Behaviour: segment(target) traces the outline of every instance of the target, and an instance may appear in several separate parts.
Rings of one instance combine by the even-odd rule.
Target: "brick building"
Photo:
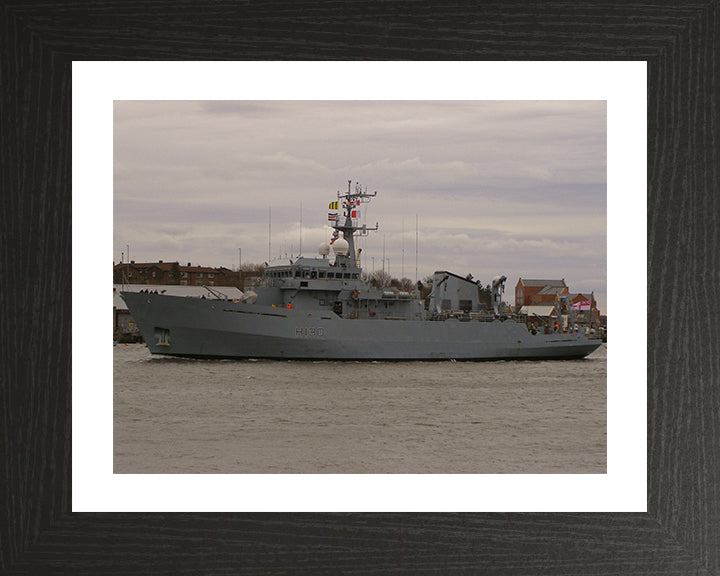
[[[515,289],[515,311],[520,314],[525,314],[529,317],[540,316],[549,321],[552,317],[543,310],[549,306],[555,306],[562,296],[566,296],[574,313],[575,322],[579,325],[596,326],[600,325],[600,313],[597,307],[597,303],[592,292],[588,295],[580,293],[570,293],[564,279],[558,280],[544,280],[524,279],[520,278]],[[567,316],[570,311],[564,303],[561,307],[562,315]],[[542,306],[543,312],[539,311]]]
[[[142,284],[196,286],[233,286],[243,289],[243,276],[241,272],[234,271],[224,267],[214,268],[197,265],[193,266],[189,261],[185,267],[177,262],[160,262],[138,263],[134,261],[115,264],[114,268],[113,283],[118,284]]]
[[[569,291],[564,279],[558,280],[526,279],[520,278],[515,288],[515,309],[518,310],[523,306],[552,305],[558,299],[561,294],[568,294]]]
[[[568,298],[572,307],[575,312],[576,323],[600,326],[600,313],[597,307],[597,302],[594,297],[594,293],[592,291],[589,296],[581,293],[573,294],[568,294]]]

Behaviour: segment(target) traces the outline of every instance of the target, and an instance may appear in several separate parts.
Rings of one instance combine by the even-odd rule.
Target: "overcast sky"
[[[364,270],[381,269],[385,243],[386,267],[393,276],[416,278],[416,215],[419,232],[418,278],[441,269],[464,275],[471,273],[485,284],[501,273],[508,277],[505,299],[513,304],[517,278],[565,278],[571,292],[594,292],[601,310],[605,312],[607,259],[606,176],[606,105],[604,101],[209,101],[205,102],[114,101],[114,262],[130,247],[130,257],[137,262],[168,261],[237,268],[240,248],[243,263],[268,261],[268,209],[272,210],[272,259],[299,254],[302,204],[302,251],[304,256],[316,256],[319,243],[329,241],[331,230],[327,225],[328,205],[351,179],[379,195],[364,207],[364,223],[381,228],[362,241]]]

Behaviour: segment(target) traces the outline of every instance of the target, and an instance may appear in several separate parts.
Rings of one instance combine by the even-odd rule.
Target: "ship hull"
[[[203,299],[152,294],[123,292],[123,296],[152,354],[207,358],[250,358],[348,360],[439,360],[560,359],[583,358],[602,345],[599,340],[590,340],[581,335],[559,334],[531,334],[523,325],[510,320],[486,322],[451,319],[442,321],[371,319],[344,319],[327,310],[305,311],[214,299]]]

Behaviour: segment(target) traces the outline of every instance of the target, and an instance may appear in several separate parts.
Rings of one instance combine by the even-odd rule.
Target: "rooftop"
[[[195,273],[199,272],[203,273],[232,272],[231,270],[224,267],[212,268],[214,267],[206,267],[198,265],[193,266],[188,261],[187,265],[180,265],[179,262],[162,262],[164,261],[139,263],[134,261],[129,262],[119,263],[114,265],[114,269],[121,269],[129,267],[136,269],[147,269],[156,268],[165,271],[171,271],[174,265],[177,265],[180,272],[191,272]]]
[[[519,312],[521,314],[544,316],[548,316],[552,313],[555,308],[553,305],[533,305],[529,306],[522,306]]]
[[[564,285],[555,286],[549,285],[545,285],[542,289],[537,292],[536,295],[555,295],[560,294],[565,287]]]
[[[518,283],[529,287],[547,286],[558,287],[566,287],[564,279],[559,280],[547,279],[526,279],[520,278]]]

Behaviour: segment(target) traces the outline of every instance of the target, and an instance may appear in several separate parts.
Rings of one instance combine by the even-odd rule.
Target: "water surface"
[[[251,360],[194,360],[152,357],[144,344],[114,345],[114,473],[602,473],[606,473],[606,344],[584,360],[556,361],[434,362],[334,362]]]

